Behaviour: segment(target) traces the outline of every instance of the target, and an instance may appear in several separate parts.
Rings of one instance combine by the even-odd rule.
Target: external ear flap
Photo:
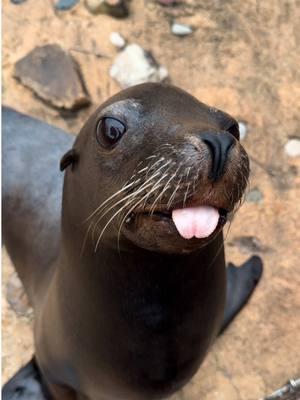
[[[79,159],[79,156],[76,150],[72,148],[63,156],[60,162],[60,171],[64,171],[69,165],[72,165],[72,170],[73,168],[75,163],[77,163]]]

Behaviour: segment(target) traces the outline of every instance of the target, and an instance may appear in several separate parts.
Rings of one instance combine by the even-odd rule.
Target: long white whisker
[[[161,173],[159,171],[164,167],[168,165],[166,162],[164,165],[160,167],[157,171],[144,182],[142,186],[132,193],[131,193],[124,197],[122,199],[115,203],[107,209],[106,208],[105,212],[101,214],[96,223],[96,227],[98,224],[106,214],[114,208],[121,203],[127,200],[132,197],[136,197],[139,193],[143,192],[144,190],[150,186],[152,186],[152,182],[151,181]]]
[[[167,205],[167,209],[169,209],[171,205],[177,191],[180,186],[181,180],[182,180],[182,176],[181,176],[177,185],[173,192],[173,193],[170,198]]]
[[[190,183],[188,183],[187,188],[187,189],[184,196],[183,207],[185,207],[187,198],[188,197],[188,193],[190,185]]]
[[[100,234],[97,240],[94,252],[96,253],[98,246],[103,235],[105,231],[108,226],[112,221],[124,208],[128,206],[128,203],[127,203],[121,207],[109,220],[105,225]],[[133,198],[129,203],[129,204],[135,200]]]
[[[123,192],[135,184],[136,184],[142,179],[139,179],[135,181],[130,183],[123,187],[118,191],[112,195],[97,207],[84,221],[85,222],[92,218],[95,214],[101,210],[105,204],[106,204],[115,197]]]
[[[166,183],[164,188],[157,198],[156,199],[152,205],[151,209],[150,210],[151,214],[153,214],[155,207],[155,206],[161,197],[162,199],[163,194],[169,189],[169,185],[174,178],[176,177],[177,173],[178,169],[170,178]]]
[[[154,178],[160,174],[160,170],[165,167],[171,162],[169,161],[162,166],[149,178],[144,183],[139,189],[132,193],[126,196],[110,207],[98,218],[94,227],[93,232],[93,234],[95,230],[99,223],[107,213],[121,203],[127,200],[132,197],[136,197],[139,193],[143,192],[148,187],[153,185],[153,183],[151,182]],[[162,180],[165,176],[165,174],[159,181],[154,184],[156,190],[158,182]],[[148,193],[147,192],[146,196],[150,194],[153,190],[153,189]],[[121,209],[125,208],[123,206]]]
[[[119,247],[119,241],[121,230],[122,227],[126,219],[130,214],[140,203],[144,201],[144,198],[148,196],[148,192],[145,196],[136,203],[131,208],[126,214],[122,220],[118,231],[118,249]],[[159,185],[158,187],[153,187],[150,192],[150,193],[156,190],[160,186],[162,186],[163,185]]]

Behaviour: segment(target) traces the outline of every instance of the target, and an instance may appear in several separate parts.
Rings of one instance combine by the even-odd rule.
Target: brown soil
[[[299,74],[299,19],[297,15],[297,0],[250,1],[226,0],[205,1],[186,0],[186,7],[176,7],[173,12],[150,1],[131,1],[131,16],[126,20],[117,20],[104,15],[94,16],[88,13],[81,1],[73,10],[59,13],[54,11],[50,1],[29,0],[18,6],[3,0],[3,102],[17,109],[76,133],[86,118],[97,105],[120,88],[109,77],[108,70],[117,52],[108,40],[110,32],[117,31],[123,34],[129,42],[135,42],[150,50],[159,62],[168,68],[171,82],[190,92],[204,102],[227,111],[240,120],[249,122],[249,132],[244,142],[252,162],[251,188],[257,187],[264,194],[261,203],[246,202],[235,218],[226,241],[227,259],[239,265],[252,253],[237,245],[227,245],[235,238],[246,235],[256,237],[261,243],[265,269],[263,278],[250,302],[228,329],[215,343],[199,372],[183,391],[174,396],[173,400],[255,400],[271,392],[290,379],[300,376],[300,285],[299,252],[300,232],[299,216],[300,180],[299,174],[300,158],[287,158],[284,152],[284,145],[290,137],[299,136],[300,79]],[[87,88],[92,99],[92,106],[77,113],[61,113],[43,103],[13,78],[13,65],[35,47],[49,43],[56,43],[69,50],[80,65]],[[7,280],[13,269],[4,252],[3,270],[3,381],[7,380],[32,354],[31,322],[28,317],[17,317],[7,304],[5,297]],[[171,35],[169,24],[174,15],[180,21],[192,24],[197,28],[192,35],[182,38]]]

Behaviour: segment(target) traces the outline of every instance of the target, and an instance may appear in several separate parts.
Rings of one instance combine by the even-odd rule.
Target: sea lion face
[[[139,247],[153,251],[172,253],[184,253],[196,250],[208,243],[220,232],[226,220],[226,215],[234,210],[241,199],[246,186],[249,173],[249,161],[245,151],[239,142],[238,124],[233,118],[219,110],[205,105],[180,89],[168,85],[148,83],[133,87],[119,93],[103,104],[91,117],[81,131],[73,147],[78,154],[78,167],[68,173],[80,176],[77,180],[76,198],[85,197],[85,201],[81,201],[85,221],[89,221],[89,229],[95,250],[100,249],[102,242],[115,240],[115,244],[122,248],[129,242]]]

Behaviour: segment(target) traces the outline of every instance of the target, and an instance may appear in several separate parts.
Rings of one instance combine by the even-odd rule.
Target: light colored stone
[[[159,66],[150,53],[146,52],[143,48],[136,44],[130,44],[118,55],[110,69],[110,76],[117,81],[122,88],[126,88],[138,84],[146,82],[159,82],[163,80],[168,76],[167,68]]]
[[[95,13],[99,12],[100,9],[101,11],[104,4],[105,4],[105,0],[85,0],[86,7],[87,7],[90,12]]]
[[[248,202],[259,203],[263,201],[263,195],[262,193],[259,189],[255,188],[254,188],[246,195],[246,199]]]
[[[168,72],[167,68],[163,66],[159,66],[158,70],[159,80],[161,81],[165,80],[168,76]]]
[[[296,138],[291,138],[286,144],[284,148],[287,155],[291,157],[299,157],[300,155],[300,139]]]
[[[244,140],[246,137],[248,133],[248,127],[246,123],[241,121],[237,124],[239,125],[240,136],[240,140]]]
[[[190,35],[193,31],[192,27],[188,25],[177,23],[173,23],[171,27],[171,31],[174,35],[179,36],[185,36]]]
[[[85,0],[85,4],[87,8],[91,13],[96,14],[107,14],[112,16],[116,18],[122,18],[127,17],[129,12],[126,0]]]
[[[112,32],[110,35],[110,42],[116,47],[120,49],[124,48],[126,44],[126,42],[122,35],[120,33],[116,32]]]

